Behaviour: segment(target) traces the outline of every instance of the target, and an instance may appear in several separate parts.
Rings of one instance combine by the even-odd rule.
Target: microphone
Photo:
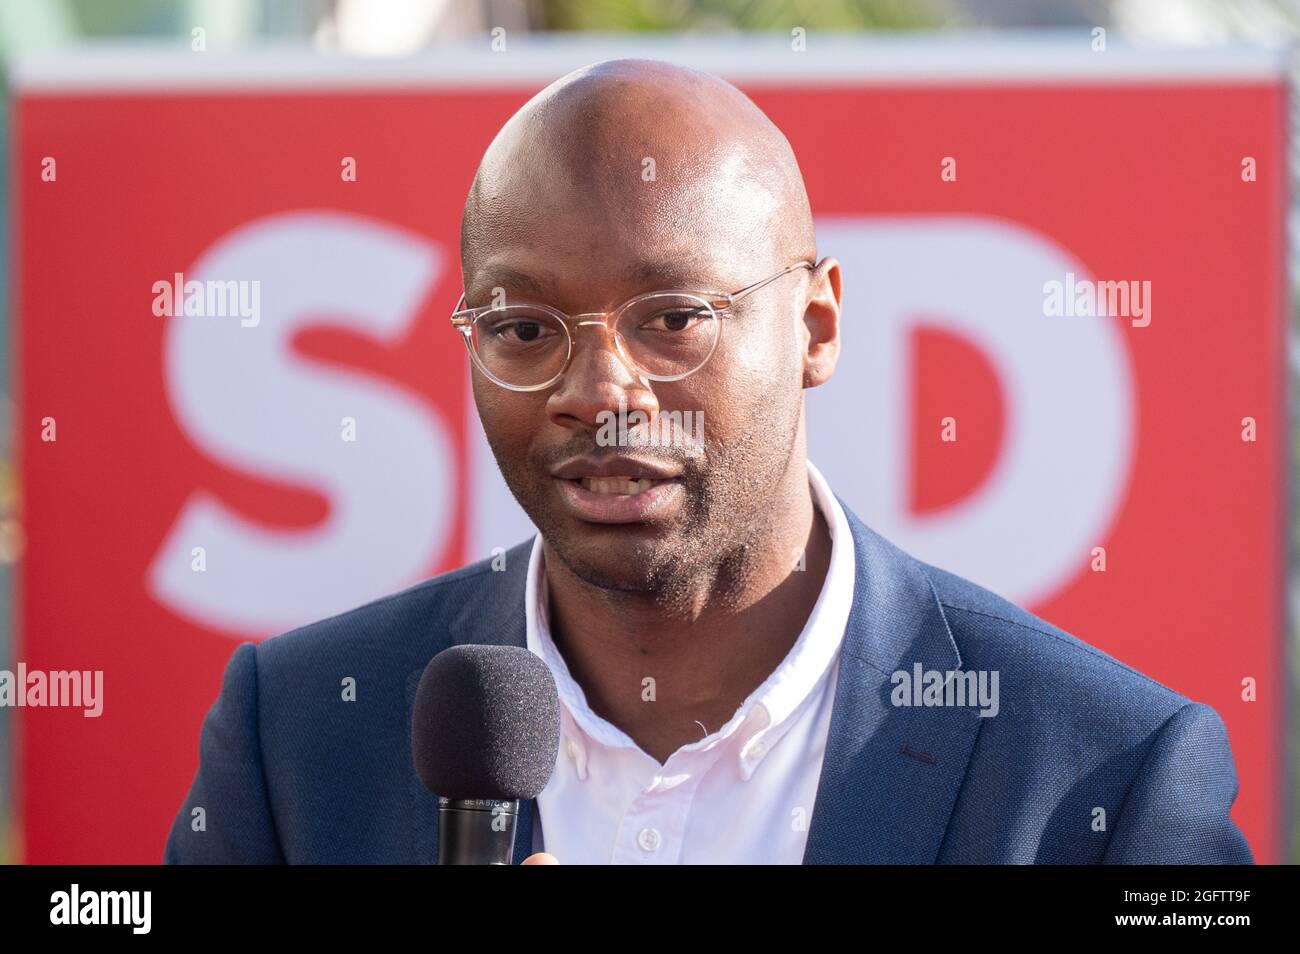
[[[535,799],[554,772],[559,747],[560,725],[558,691],[549,669],[539,657],[522,647],[467,644],[445,649],[430,660],[419,682],[412,713],[412,754],[417,772],[424,785],[439,798],[439,865],[512,864],[519,800]]]

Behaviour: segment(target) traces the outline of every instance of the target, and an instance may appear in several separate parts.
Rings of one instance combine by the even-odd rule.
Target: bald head
[[[734,284],[709,290],[731,291],[795,260],[816,258],[812,217],[801,173],[786,137],[741,91],[713,75],[657,61],[622,58],[584,67],[556,81],[528,101],[503,127],[485,152],[469,193],[462,222],[461,249],[466,291],[474,305],[499,282],[481,270],[521,249],[551,259],[555,270],[590,268],[593,257],[626,261],[672,262],[685,271]],[[582,310],[616,304],[584,300]],[[656,276],[647,271],[645,288],[654,288]]]

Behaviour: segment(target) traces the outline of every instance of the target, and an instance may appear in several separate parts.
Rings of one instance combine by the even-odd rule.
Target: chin
[[[598,525],[556,538],[543,535],[571,572],[588,584],[605,589],[634,592],[651,592],[663,586],[663,571],[673,566],[678,549],[668,541],[646,538],[647,524],[630,525]]]

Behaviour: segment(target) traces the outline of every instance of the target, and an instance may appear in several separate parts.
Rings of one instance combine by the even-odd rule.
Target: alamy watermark
[[[97,718],[103,714],[103,670],[62,671],[28,670],[25,663],[19,662],[16,671],[0,670],[0,707],[21,707],[82,708],[84,718]]]
[[[1067,272],[1064,281],[1050,280],[1043,284],[1043,315],[1050,317],[1100,317],[1109,316],[1129,318],[1132,327],[1147,327],[1151,322],[1151,280],[1094,281],[1087,279],[1077,279],[1073,272]]]
[[[50,924],[58,926],[97,925],[114,925],[131,926],[133,934],[149,934],[151,929],[151,890],[100,891],[82,890],[79,884],[73,883],[68,891],[56,891],[51,896]]]
[[[599,446],[664,447],[680,448],[690,456],[697,456],[703,449],[704,411],[658,411],[652,416],[641,410],[628,411],[626,399],[620,395],[618,412],[603,410],[596,415],[598,427],[595,440]]]
[[[176,272],[171,282],[164,280],[153,282],[152,289],[154,295],[152,310],[154,315],[160,317],[239,317],[241,327],[256,327],[260,321],[260,280],[185,280],[183,273]]]
[[[891,704],[901,707],[922,706],[931,707],[980,706],[980,717],[995,717],[1000,709],[999,694],[999,670],[925,670],[920,662],[916,662],[911,671],[904,669],[896,670],[890,678],[895,687],[891,692]]]

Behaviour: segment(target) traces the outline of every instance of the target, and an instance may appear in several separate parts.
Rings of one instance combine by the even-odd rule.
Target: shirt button
[[[567,741],[567,753],[572,758],[577,759],[579,755],[579,749],[577,743],[570,737]]]
[[[656,851],[661,842],[661,837],[659,832],[654,828],[645,828],[640,831],[637,838],[639,846],[645,851],[650,852]]]

